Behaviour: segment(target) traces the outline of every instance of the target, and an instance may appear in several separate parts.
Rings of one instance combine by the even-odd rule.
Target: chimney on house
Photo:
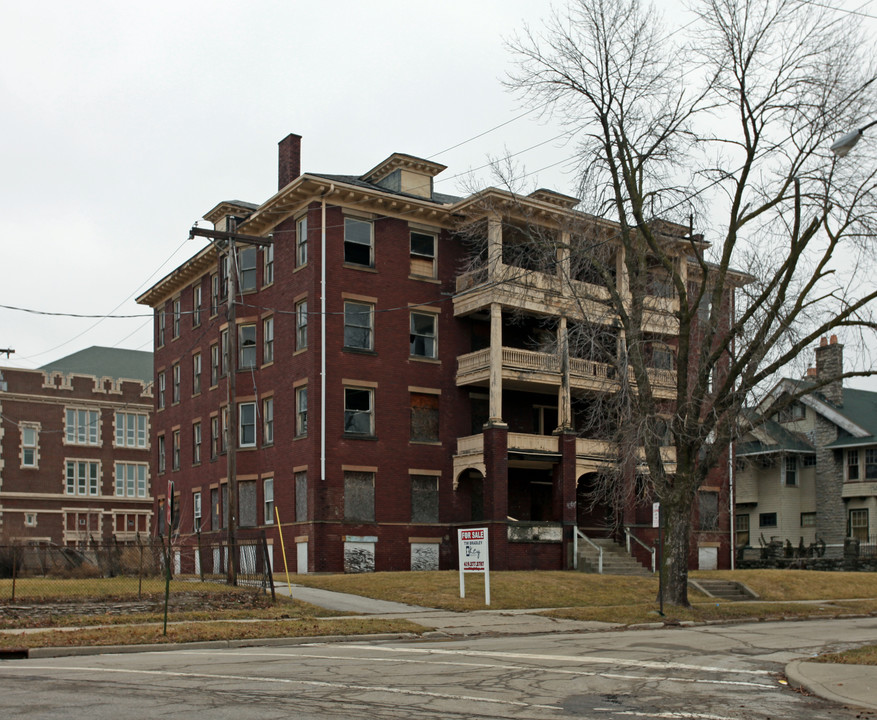
[[[290,134],[279,142],[278,183],[278,191],[300,176],[301,136],[294,134]]]
[[[837,407],[843,407],[843,386],[840,377],[843,371],[843,345],[839,344],[836,335],[832,335],[829,342],[825,337],[821,338],[819,347],[815,350],[816,358],[816,376],[818,380],[827,383],[819,389],[827,401]]]

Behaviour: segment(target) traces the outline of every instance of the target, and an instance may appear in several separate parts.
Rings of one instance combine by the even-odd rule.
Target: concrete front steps
[[[622,575],[648,576],[652,573],[638,561],[626,553],[625,547],[610,538],[588,538],[603,550],[603,574]],[[580,539],[578,545],[578,570],[582,572],[597,573],[598,567],[599,553],[588,543]]]
[[[689,578],[689,586],[693,587],[711,598],[726,601],[745,601],[759,599],[756,594],[742,583],[732,581],[716,579],[695,578]]]

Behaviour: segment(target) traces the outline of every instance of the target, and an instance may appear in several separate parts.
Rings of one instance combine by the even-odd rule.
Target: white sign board
[[[660,528],[660,503],[654,502],[652,508],[652,528]]]
[[[458,542],[460,577],[460,597],[465,599],[465,590],[464,573],[483,573],[485,577],[484,583],[485,589],[485,604],[490,606],[489,571],[488,528],[479,528],[477,529],[458,529]]]

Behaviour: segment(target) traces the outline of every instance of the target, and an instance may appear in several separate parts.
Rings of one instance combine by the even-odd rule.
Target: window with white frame
[[[784,485],[789,486],[797,486],[797,458],[794,456],[786,456],[784,459]]]
[[[372,436],[374,431],[373,389],[369,388],[345,387],[344,392],[344,432],[351,435]]]
[[[202,434],[201,422],[193,422],[193,434],[192,438],[193,446],[192,461],[193,465],[200,464],[201,460]]]
[[[239,425],[239,447],[254,447],[256,444],[256,403],[252,402],[238,403]]]
[[[308,257],[307,216],[305,215],[297,220],[296,225],[296,264],[299,268],[307,263]]]
[[[172,434],[172,470],[179,470],[181,462],[181,435],[180,430],[174,430]]]
[[[210,279],[211,295],[210,317],[217,315],[220,302],[220,292],[219,285],[220,281],[217,273],[212,274]]]
[[[198,327],[201,323],[202,291],[201,281],[199,280],[197,284],[193,286],[192,293],[193,300],[192,323],[193,327]]]
[[[877,449],[866,449],[864,453],[865,455],[865,480],[873,480],[877,479]]]
[[[66,445],[81,445],[98,446],[100,442],[100,415],[98,410],[93,410],[74,408],[67,408],[65,412],[65,427]]]
[[[295,436],[300,437],[307,435],[308,429],[308,393],[307,386],[305,385],[297,388],[295,392],[296,412]]]
[[[374,267],[373,241],[373,224],[369,221],[350,217],[346,217],[344,227],[344,263],[370,267]]]
[[[234,441],[228,437],[229,431],[228,417],[229,418],[228,406],[221,407],[220,420],[221,424],[220,439],[220,452],[224,454],[227,450],[229,440]]]
[[[213,416],[211,419],[210,455],[211,459],[216,459],[219,453],[220,439],[220,422],[218,416]]]
[[[164,305],[155,311],[156,319],[156,347],[161,347],[165,345],[166,318],[164,309]]]
[[[248,247],[240,250],[239,255],[239,262],[240,292],[247,292],[256,290],[257,286],[257,269],[258,255],[256,247]]]
[[[271,285],[274,281],[274,246],[273,243],[263,247],[263,286]]]
[[[263,445],[271,445],[274,441],[274,401],[273,397],[263,398],[262,405],[263,429]]]
[[[412,311],[410,315],[410,355],[414,357],[432,359],[437,358],[437,319],[435,314]]]
[[[217,385],[220,371],[220,352],[218,344],[214,344],[210,346],[210,360],[211,364],[210,369],[210,386],[213,387]]]
[[[220,331],[220,376],[224,377],[228,373],[230,364],[233,359],[229,357],[229,351],[228,330],[227,328]]]
[[[344,347],[363,350],[373,350],[373,312],[375,307],[371,304],[346,300],[344,304]]]
[[[192,355],[192,374],[193,378],[192,385],[192,392],[194,396],[201,392],[201,376],[202,370],[201,353],[199,352]]]
[[[265,478],[263,482],[264,517],[264,524],[274,524],[274,499],[273,478]]]
[[[246,325],[241,325],[238,330],[239,356],[238,369],[251,369],[256,367],[257,361],[256,328],[256,324],[248,324]]]
[[[854,481],[859,480],[859,453],[858,448],[854,450],[847,450],[846,455],[847,476],[847,480]]]
[[[274,358],[274,318],[273,317],[268,317],[263,320],[263,364],[267,364],[273,362]]]
[[[193,500],[193,512],[194,526],[196,530],[200,529],[200,523],[202,515],[202,499],[200,491],[195,491],[192,496]]]
[[[144,413],[115,412],[115,447],[122,447],[143,449],[147,447],[148,431],[148,416]]]
[[[308,335],[307,331],[308,325],[308,304],[305,299],[295,304],[296,330],[296,351],[307,349]]]
[[[21,441],[21,466],[27,468],[36,468],[38,465],[38,455],[39,425],[34,424],[20,423]]]
[[[147,496],[147,478],[148,466],[144,463],[137,463],[115,462],[115,494],[117,497],[144,498]]]
[[[411,231],[410,236],[410,275],[419,277],[436,278],[436,236],[425,232]]]
[[[181,300],[178,298],[173,301],[173,316],[172,335],[174,339],[178,338],[180,334],[181,310]]]
[[[851,509],[849,512],[849,521],[848,536],[859,541],[861,543],[869,543],[869,513],[867,508],[864,509]]]
[[[180,365],[177,363],[173,365],[172,372],[172,380],[173,384],[172,389],[172,402],[177,405],[180,401],[181,393],[181,370]]]
[[[164,409],[165,405],[166,375],[164,371],[158,373],[157,378],[157,382],[158,386],[157,391],[157,406],[159,410]]]
[[[65,489],[67,495],[90,496],[99,496],[99,462],[83,460],[66,460],[66,484]]]
[[[165,436],[160,434],[157,438],[157,469],[158,473],[164,473],[166,468],[166,457]]]

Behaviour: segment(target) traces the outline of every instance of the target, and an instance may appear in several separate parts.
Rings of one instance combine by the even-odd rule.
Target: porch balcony
[[[515,348],[503,347],[501,357],[503,386],[512,389],[539,386],[545,388],[560,388],[561,380],[560,361],[556,354],[538,352]],[[617,371],[614,365],[578,358],[570,358],[570,385],[573,390],[612,392],[618,390]],[[488,386],[490,374],[490,349],[483,349],[459,356],[456,382],[458,386],[473,385]],[[672,398],[676,385],[676,371],[649,367],[648,371],[654,395],[660,397]]]
[[[508,453],[519,453],[536,456],[559,457],[560,453],[559,439],[557,435],[534,435],[527,433],[509,432],[508,437]],[[615,443],[593,438],[576,438],[576,457],[583,460],[596,460],[604,463],[617,460],[618,452]],[[454,455],[454,461],[483,462],[484,454],[484,435],[478,434],[457,438],[457,451]],[[668,471],[672,472],[676,463],[676,448],[669,445],[661,448],[661,457]],[[645,453],[641,448],[637,455],[640,462],[645,461]]]

